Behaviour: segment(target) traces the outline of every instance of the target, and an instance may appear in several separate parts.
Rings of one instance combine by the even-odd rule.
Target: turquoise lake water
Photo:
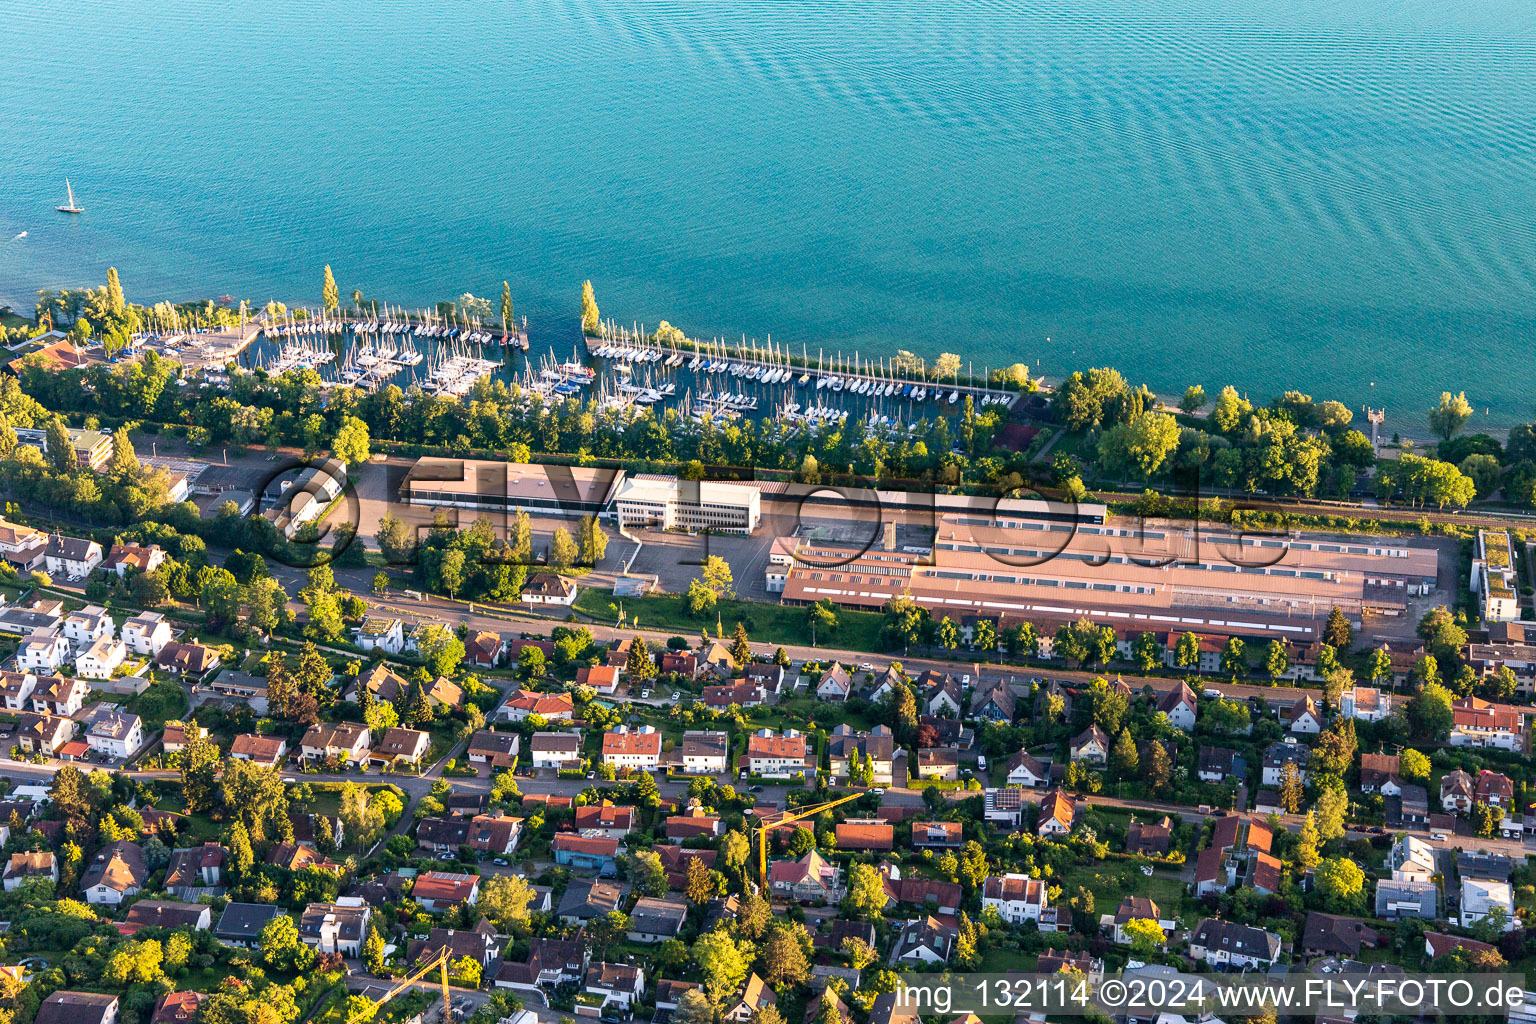
[[[712,0],[237,0],[8,0],[0,23],[0,299],[28,309],[37,286],[97,283],[114,263],[134,299],[218,296],[318,302],[321,264],[332,263],[341,288],[413,306],[511,284],[536,346],[573,339],[580,280],[592,277],[604,312],[624,322],[669,320],[695,335],[753,335],[815,350],[958,352],[979,367],[1024,359],[1054,378],[1077,366],[1112,363],[1161,390],[1232,383],[1265,396],[1283,387],[1388,407],[1388,427],[1414,428],[1440,389],[1467,390],[1483,427],[1532,417],[1536,307],[1536,11],[1529,2],[1209,2],[1058,0],[913,2]],[[86,214],[55,214],[68,175]]]

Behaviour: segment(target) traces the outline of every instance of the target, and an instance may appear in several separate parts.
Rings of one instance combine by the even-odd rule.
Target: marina
[[[507,333],[470,320],[385,308],[360,314],[298,310],[266,313],[221,330],[191,330],[173,322],[133,337],[134,349],[155,351],[201,373],[203,387],[226,388],[228,363],[274,375],[303,370],[316,373],[321,387],[372,391],[391,385],[457,400],[469,394],[480,379],[496,379],[548,404],[575,400],[597,412],[632,417],[649,408],[674,412],[686,423],[755,419],[775,422],[793,431],[852,421],[895,434],[915,434],[924,422],[963,416],[968,408],[1010,410],[1019,393],[978,384],[969,373],[956,371],[945,380],[842,352],[793,355],[778,343],[695,341],[676,331],[667,343],[641,330],[609,329],[604,337],[585,338],[567,351],[529,352],[525,321]]]

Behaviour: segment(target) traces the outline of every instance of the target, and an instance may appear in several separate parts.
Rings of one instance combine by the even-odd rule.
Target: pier
[[[834,358],[835,368],[825,368],[819,358],[814,366],[806,356],[795,358],[782,351],[743,350],[744,346],[686,340],[675,346],[664,345],[640,334],[626,334],[621,337],[584,337],[589,358],[608,359],[620,364],[656,364],[671,368],[683,367],[704,375],[721,373],[763,384],[778,384],[836,394],[861,395],[919,404],[925,402],[956,407],[969,396],[977,407],[998,406],[1009,411],[1020,397],[1018,392],[971,383],[947,382],[906,375],[865,364],[850,370],[842,366],[841,356]]]

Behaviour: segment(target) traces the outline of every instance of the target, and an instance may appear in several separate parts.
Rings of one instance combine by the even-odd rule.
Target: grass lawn
[[[146,734],[156,732],[163,728],[165,721],[183,719],[189,710],[186,694],[177,683],[158,678],[142,693],[127,702],[126,710],[141,717]]]
[[[1065,874],[1061,882],[1064,900],[1075,895],[1079,887],[1087,888],[1094,895],[1096,914],[1113,913],[1125,896],[1146,896],[1157,902],[1166,919],[1177,916],[1185,893],[1183,884],[1176,878],[1164,875],[1144,876],[1136,864],[1106,861],[1096,864],[1075,866]]]
[[[722,600],[717,605],[718,621],[728,636],[737,621],[744,623],[752,640],[759,643],[804,644],[809,638],[805,609],[762,602]],[[653,595],[639,598],[624,598],[625,614],[633,616],[641,628],[671,631],[688,638],[697,637],[701,629],[713,629],[717,616],[713,613],[702,619],[690,616],[683,595]],[[838,610],[838,629],[830,636],[818,636],[818,642],[848,649],[879,652],[879,634],[885,618],[879,613]],[[615,604],[611,591],[583,588],[574,606],[604,623],[610,623],[614,616],[609,606]]]

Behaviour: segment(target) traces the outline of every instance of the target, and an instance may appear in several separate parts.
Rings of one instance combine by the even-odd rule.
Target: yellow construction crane
[[[371,1008],[348,1019],[346,1024],[360,1024],[364,1021],[373,1019],[381,1008],[399,994],[419,981],[425,976],[435,969],[440,970],[440,979],[444,1024],[451,1024],[451,1004],[448,980],[448,966],[451,954],[450,949],[446,946],[441,948],[411,974],[399,982],[381,999],[374,1003]]]
[[[783,817],[771,822],[765,822],[758,826],[759,848],[758,852],[759,882],[765,897],[767,891],[768,833],[772,830],[816,815],[862,797],[864,793],[857,793],[834,800],[801,808],[794,814],[785,813]]]

